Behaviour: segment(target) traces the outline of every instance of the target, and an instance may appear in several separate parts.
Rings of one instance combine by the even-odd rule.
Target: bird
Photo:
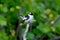
[[[20,16],[24,22],[30,22],[31,23],[36,21],[34,18],[33,14],[31,13],[28,14],[24,16]]]

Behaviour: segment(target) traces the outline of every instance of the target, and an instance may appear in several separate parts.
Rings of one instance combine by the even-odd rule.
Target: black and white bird
[[[24,22],[30,22],[31,23],[36,21],[34,18],[34,17],[32,13],[27,14],[29,15],[24,16],[20,16]]]

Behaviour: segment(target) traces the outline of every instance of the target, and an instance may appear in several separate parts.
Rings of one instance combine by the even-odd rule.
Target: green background
[[[27,40],[44,40],[44,38],[48,39],[53,38],[57,36],[60,36],[60,18],[56,21],[58,22],[56,22],[51,26],[50,24],[52,20],[53,20],[53,21],[57,19],[57,18],[60,14],[60,0],[1,0],[0,3],[0,40],[15,40],[15,30],[17,22],[20,18],[21,17],[17,15],[22,14],[24,16],[28,14],[30,12],[32,12],[34,16],[34,20],[35,18],[36,22],[32,23],[32,28],[30,32],[30,29],[27,35]],[[23,23],[22,30],[22,32],[21,32],[23,36],[24,31],[26,27],[26,22],[25,24]],[[21,19],[20,21],[22,21]],[[21,10],[23,11],[20,11]]]

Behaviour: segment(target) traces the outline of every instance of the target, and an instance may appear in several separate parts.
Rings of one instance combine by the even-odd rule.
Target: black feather
[[[29,19],[29,15],[24,16],[28,19],[26,19],[27,21]]]

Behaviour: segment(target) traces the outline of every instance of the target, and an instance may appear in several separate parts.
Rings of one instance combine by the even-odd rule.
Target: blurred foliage
[[[52,38],[56,36],[60,36],[60,19],[54,24],[52,25],[54,26],[50,26],[51,21],[56,19],[58,15],[59,17],[60,13],[60,0],[1,0],[0,3],[0,30],[1,28],[0,33],[0,40],[14,40],[15,38],[15,28],[18,26],[16,26],[19,19],[18,20],[19,16],[18,17],[19,13],[19,12],[21,8],[21,4],[22,6],[22,15],[26,15],[30,12],[32,12],[36,21],[35,23],[32,23],[32,27],[31,31],[28,32],[27,39],[30,40],[41,40],[38,38],[42,38],[41,37],[44,38],[45,37],[46,38],[47,36],[47,39]],[[23,35],[26,25],[27,24],[24,24],[22,30],[22,35]],[[2,31],[1,27],[5,29],[2,29],[5,31]],[[44,39],[42,39],[42,40],[43,40]]]

